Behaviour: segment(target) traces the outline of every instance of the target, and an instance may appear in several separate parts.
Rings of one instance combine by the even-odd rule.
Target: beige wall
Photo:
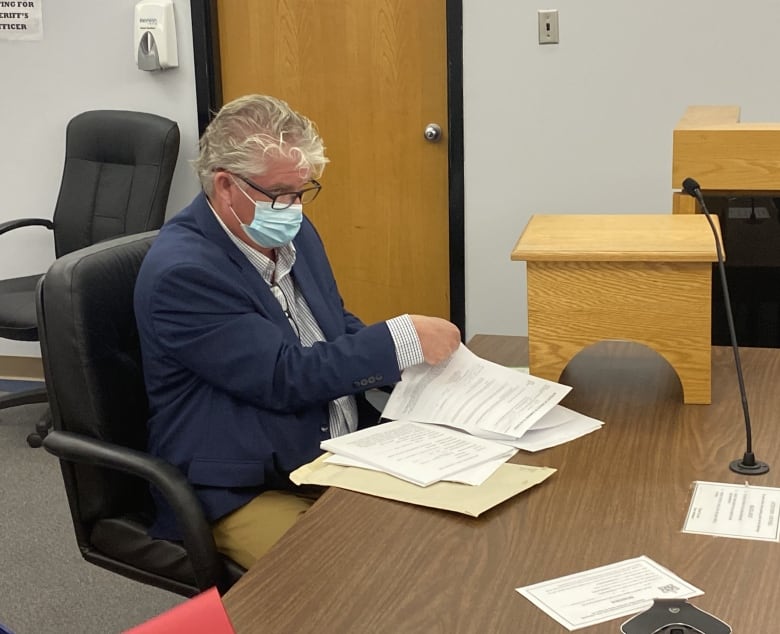
[[[466,318],[468,333],[527,334],[525,263],[509,261],[511,249],[533,213],[663,213],[671,211],[672,130],[688,105],[740,105],[743,121],[780,122],[780,84],[772,74],[780,54],[780,3],[775,0],[657,0],[650,2],[559,0],[550,4],[523,0],[463,0],[466,266]],[[537,9],[558,8],[561,44],[538,46]]]
[[[133,19],[136,0],[113,0],[109,3],[90,0],[42,2],[43,39],[39,41],[0,41],[0,59],[3,65],[2,97],[0,101],[0,183],[3,193],[0,221],[29,217],[52,218],[62,172],[66,124],[72,116],[85,110],[102,108],[139,110],[157,113],[177,121],[181,131],[180,155],[169,198],[168,214],[179,210],[199,191],[199,185],[189,163],[197,151],[197,119],[190,5],[189,0],[174,0],[180,68],[154,73],[139,71],[134,60]],[[10,277],[43,273],[54,258],[52,233],[38,226],[13,231],[0,236],[0,277]],[[0,355],[39,357],[39,343],[13,342],[0,338]]]

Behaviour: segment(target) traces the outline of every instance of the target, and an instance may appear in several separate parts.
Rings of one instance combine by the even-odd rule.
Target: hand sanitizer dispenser
[[[173,0],[142,0],[135,5],[134,52],[139,69],[147,71],[161,70],[178,67],[178,60]]]

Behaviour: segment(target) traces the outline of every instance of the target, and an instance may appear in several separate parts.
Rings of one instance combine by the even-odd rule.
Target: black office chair
[[[163,224],[170,187],[178,155],[180,135],[176,122],[154,114],[128,111],[96,110],[82,113],[72,118],[67,126],[64,170],[52,220],[41,218],[23,218],[0,223],[0,235],[21,227],[41,226],[53,231],[56,258],[108,238],[159,229]],[[35,290],[40,274],[23,277],[0,280],[0,337],[20,341],[38,341],[35,301]],[[47,401],[47,393],[43,387],[0,397],[0,409]],[[48,413],[28,438],[29,445],[38,447],[49,428]],[[7,242],[2,249],[11,248]]]
[[[214,585],[224,593],[246,570],[218,552],[198,498],[182,473],[172,465],[146,452],[148,406],[143,380],[139,341],[133,309],[133,291],[139,267],[157,232],[138,235],[122,237],[76,251],[56,260],[39,284],[37,302],[42,358],[54,428],[43,441],[46,450],[59,457],[66,491],[79,548],[87,561],[139,581],[190,597]],[[146,534],[155,513],[148,485],[156,486],[176,512],[184,538],[182,543],[151,538]]]

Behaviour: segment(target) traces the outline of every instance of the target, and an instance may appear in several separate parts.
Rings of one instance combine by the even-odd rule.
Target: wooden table
[[[516,592],[515,588],[645,554],[706,593],[691,602],[728,622],[736,634],[777,632],[777,589],[780,572],[780,544],[681,533],[694,480],[743,483],[745,478],[731,472],[727,464],[744,453],[745,434],[731,349],[713,348],[713,400],[711,405],[682,405],[679,379],[662,358],[638,344],[607,342],[591,347],[573,359],[560,380],[574,388],[563,404],[606,422],[601,430],[539,454],[519,454],[514,461],[559,469],[550,479],[476,518],[413,506],[332,488],[223,598],[237,632],[315,633],[562,633],[566,630]],[[754,448],[759,458],[771,463],[770,473],[750,480],[755,485],[780,486],[780,436],[775,428],[780,407],[780,350],[743,349],[742,358],[754,426]],[[527,353],[526,338],[477,335],[468,345],[481,356],[506,365],[522,365]],[[590,633],[617,633],[621,619],[581,630]]]

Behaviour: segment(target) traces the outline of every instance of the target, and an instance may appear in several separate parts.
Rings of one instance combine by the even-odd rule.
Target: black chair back
[[[157,232],[115,240],[57,261],[46,274],[39,289],[43,310],[39,318],[39,331],[54,429],[72,432],[142,451],[146,449],[147,402],[141,365],[141,355],[133,308],[133,290],[140,265]],[[77,507],[80,511],[79,523],[89,527],[97,520],[127,510],[144,513],[151,510],[151,498],[144,483],[118,472],[97,473],[93,466],[67,464],[63,474],[70,484],[67,488],[77,494]]]
[[[139,267],[157,232],[117,238],[70,253],[56,260],[38,286],[38,319],[43,363],[54,428],[44,441],[45,448],[59,457],[78,544],[86,560],[141,581],[189,596],[216,584],[223,591],[245,571],[233,562],[224,560],[217,552],[200,504],[183,475],[175,467],[146,453],[148,409],[141,362],[141,354],[133,307],[133,294]],[[180,523],[185,533],[184,543],[149,538],[146,531],[153,518],[154,510],[148,484],[157,486],[181,510]]]
[[[155,114],[120,110],[93,110],[77,115],[69,121],[66,132],[66,156],[60,190],[53,217],[56,257],[115,236],[135,234],[160,228],[163,224],[169,192],[179,151],[180,135],[176,122]]]
[[[113,237],[160,229],[164,221],[167,202],[179,151],[180,135],[177,123],[159,115],[142,112],[115,110],[93,110],[74,116],[67,125],[65,159],[59,193],[52,219],[29,217],[0,223],[0,236],[22,227],[39,226],[53,231],[56,258]],[[35,341],[39,338],[36,314],[36,288],[41,275],[27,276],[0,280],[0,337],[23,341]],[[34,389],[0,396],[0,409],[44,401],[49,397],[43,388]],[[36,431],[28,436],[28,444],[39,447],[49,428],[48,412],[36,426]]]

